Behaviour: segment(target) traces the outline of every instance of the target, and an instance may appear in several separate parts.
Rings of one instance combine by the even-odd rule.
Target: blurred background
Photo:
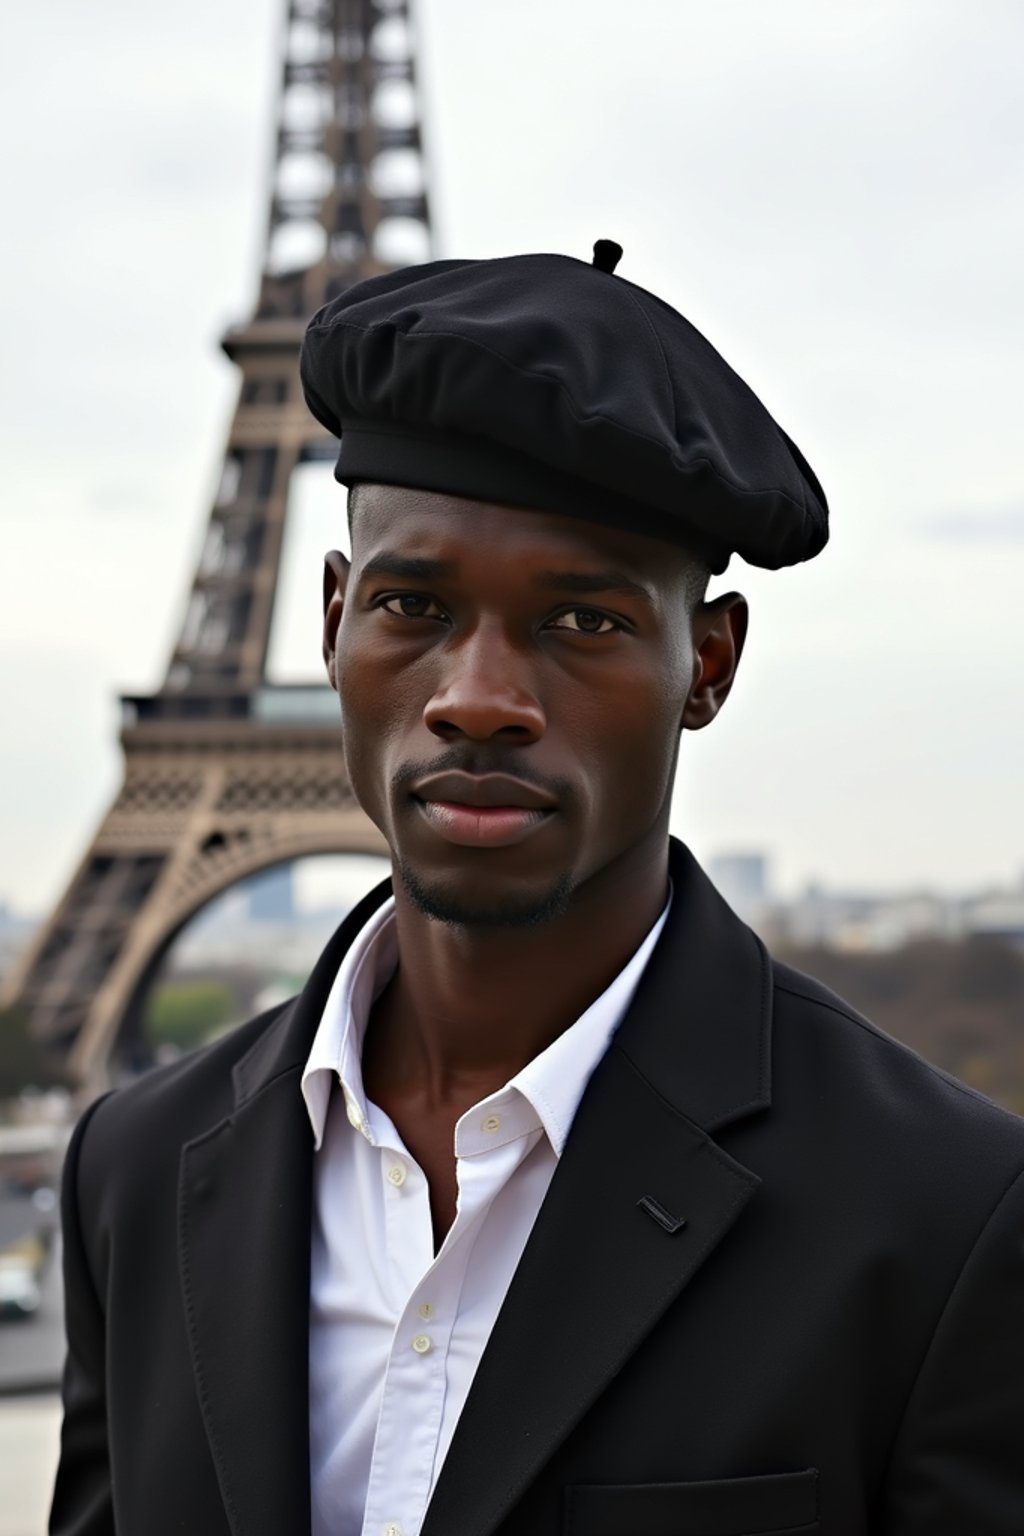
[[[1012,0],[775,0],[631,0],[418,1],[405,28],[400,4],[380,6],[378,52],[391,71],[374,109],[403,149],[376,190],[407,208],[370,255],[383,263],[547,249],[588,258],[598,236],[624,245],[619,274],[662,295],[708,335],[805,451],[830,496],[833,540],[813,565],[775,574],[731,566],[717,590],[738,586],[752,601],[751,635],[735,695],[713,730],[684,740],[674,823],[735,905],[773,944],[937,1062],[1024,1111],[1024,834],[1022,830],[1024,502],[1020,417],[1024,386],[1023,10]],[[124,778],[119,697],[153,698],[181,654],[236,426],[239,371],[217,345],[225,329],[300,299],[288,276],[318,258],[290,226],[270,254],[280,283],[268,297],[267,209],[283,196],[277,134],[283,58],[315,64],[307,36],[322,6],[270,0],[188,0],[146,12],[121,0],[9,10],[3,24],[3,352],[0,373],[2,793],[0,797],[0,973],[10,985],[51,919]],[[0,1536],[40,1530],[53,1458],[60,1335],[53,1186],[83,1077],[68,1069],[71,1030],[39,1031],[9,1006],[0,1027]],[[383,868],[368,844],[227,883],[179,924],[136,996],[138,1051],[119,1071],[188,1049],[299,985],[328,931]],[[344,495],[316,452],[291,479],[264,682],[325,724],[306,686],[318,678],[322,551],[345,542]],[[317,205],[315,182],[287,194]]]

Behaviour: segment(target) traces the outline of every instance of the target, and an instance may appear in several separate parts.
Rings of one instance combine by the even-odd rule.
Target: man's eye
[[[408,618],[443,618],[444,614],[435,600],[424,594],[409,592],[392,595],[382,600],[380,606],[389,613]]]
[[[576,608],[560,614],[551,626],[572,632],[590,635],[605,634],[612,632],[620,627],[615,621],[602,612],[586,608]]]

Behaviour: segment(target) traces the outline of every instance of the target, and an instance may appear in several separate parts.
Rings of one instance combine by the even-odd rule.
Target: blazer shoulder
[[[156,1068],[108,1093],[84,1113],[76,1141],[82,1179],[105,1178],[112,1172],[127,1174],[134,1169],[142,1179],[165,1155],[176,1160],[183,1143],[202,1134],[231,1114],[235,1102],[234,1069],[252,1050],[283,1027],[294,1004],[294,998],[263,1013],[210,1044],[174,1062]]]
[[[146,1187],[176,1175],[183,1145],[217,1128],[244,1104],[248,1106],[284,1077],[299,1077],[340,961],[370,916],[390,894],[389,881],[373,889],[347,916],[326,945],[301,993],[238,1027],[210,1045],[178,1061],[152,1071],[108,1095],[93,1110],[74,1143],[80,1191],[106,1204],[124,1199],[141,1200]],[[296,1080],[294,1100],[297,1114],[305,1114]]]

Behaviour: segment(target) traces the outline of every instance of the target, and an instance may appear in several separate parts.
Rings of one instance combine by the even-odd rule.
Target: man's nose
[[[496,627],[481,625],[461,642],[446,649],[443,675],[423,712],[426,726],[445,741],[461,736],[476,740],[488,740],[500,734],[523,745],[536,740],[543,734],[546,722],[544,712],[536,693],[527,660]]]

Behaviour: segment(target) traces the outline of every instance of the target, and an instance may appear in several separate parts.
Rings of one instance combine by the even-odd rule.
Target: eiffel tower
[[[429,255],[429,223],[408,0],[288,0],[265,260],[255,313],[247,324],[229,329],[221,343],[242,376],[221,474],[182,627],[158,693],[122,699],[123,784],[63,897],[11,982],[7,1000],[26,1010],[34,1036],[66,1054],[74,1078],[89,1090],[145,1059],[143,1004],[156,970],[182,925],[221,891],[260,870],[316,852],[385,852],[381,837],[354,802],[344,767],[334,696],[326,686],[273,686],[266,675],[268,644],[292,478],[300,463],[333,458],[336,445],[309,416],[299,387],[298,356],[306,321],[317,308],[355,281]],[[396,240],[408,248],[393,260]]]

